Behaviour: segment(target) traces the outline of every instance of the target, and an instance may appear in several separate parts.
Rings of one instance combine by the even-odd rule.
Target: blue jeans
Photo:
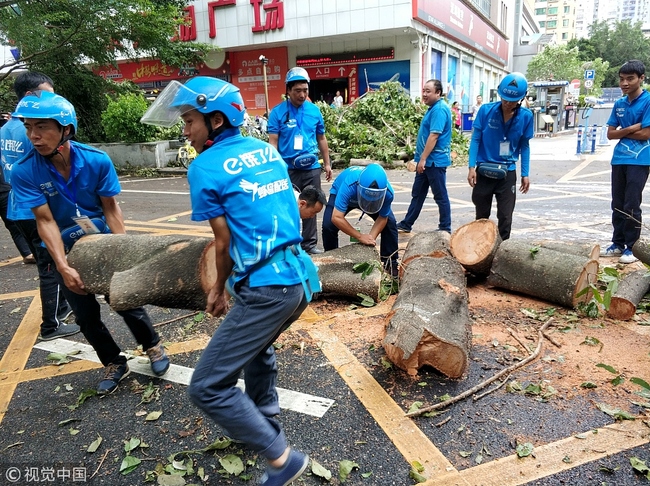
[[[301,314],[307,306],[302,285],[249,287],[248,280],[235,286],[235,303],[212,337],[195,368],[188,391],[190,399],[216,423],[226,429],[230,437],[242,441],[269,460],[274,460],[281,456],[287,446],[286,438],[274,416],[280,413],[279,403],[276,389],[277,367],[273,343]],[[236,387],[237,381],[243,369],[246,393]]]
[[[407,229],[411,230],[413,225],[418,218],[430,187],[439,211],[439,230],[451,232],[451,208],[446,186],[446,167],[438,167],[433,166],[426,167],[422,174],[416,173],[411,192],[412,199],[406,215],[404,219],[400,224]]]
[[[635,242],[639,239],[641,231],[642,210],[641,209],[642,195],[649,173],[650,167],[637,165],[613,165],[611,181],[612,201],[611,205],[612,211],[613,236],[612,241],[618,247],[631,249]]]

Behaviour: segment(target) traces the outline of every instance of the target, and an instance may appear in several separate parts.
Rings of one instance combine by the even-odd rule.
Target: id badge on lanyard
[[[499,155],[502,157],[510,157],[511,153],[510,146],[510,142],[506,140],[503,141],[499,143]]]
[[[96,234],[100,233],[100,231],[95,224],[91,221],[89,217],[85,215],[81,216],[78,212],[78,216],[72,218],[75,223],[83,230],[85,234]]]
[[[294,150],[302,150],[303,148],[303,137],[300,133],[300,135],[295,135],[294,138],[294,147],[293,145]]]

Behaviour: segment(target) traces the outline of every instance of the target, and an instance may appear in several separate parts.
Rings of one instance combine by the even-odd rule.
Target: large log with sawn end
[[[136,235],[102,234],[85,236],[79,240],[68,255],[68,263],[77,270],[89,293],[110,295],[111,307],[117,310],[126,310],[148,304],[164,307],[198,310],[205,310],[207,293],[216,280],[215,253],[213,247],[213,238],[176,235]]]
[[[591,297],[591,291],[581,292],[597,281],[598,261],[537,246],[531,246],[530,241],[510,239],[501,243],[495,255],[487,282],[491,286],[502,288],[538,298],[570,308],[576,307],[579,302],[588,302]]]
[[[318,269],[323,293],[331,293],[355,297],[359,293],[367,295],[378,301],[380,296],[382,273],[379,253],[375,247],[355,243],[319,254],[310,255]],[[354,266],[360,263],[368,263],[372,269],[367,275],[353,270]]]
[[[638,240],[633,246],[632,251],[634,256],[647,265],[650,265],[650,240],[643,238]]]
[[[399,294],[388,317],[383,345],[389,359],[396,365],[414,376],[423,365],[430,365],[451,378],[459,378],[466,374],[471,343],[471,323],[468,311],[468,295],[466,289],[465,275],[462,266],[450,255],[442,258],[423,257],[412,260],[406,269],[401,285]]]
[[[450,234],[445,231],[435,231],[416,234],[409,240],[403,258],[402,256],[400,271],[401,277],[410,262],[415,259],[423,256],[427,256],[437,258],[450,255]]]
[[[531,245],[546,248],[564,253],[566,253],[584,257],[590,259],[597,260],[600,255],[600,245],[593,243],[576,243],[564,241],[548,240],[531,240]]]
[[[638,304],[650,288],[650,274],[646,269],[635,271],[625,275],[618,285],[618,287],[611,299],[610,305],[607,313],[608,317],[619,320],[629,320],[635,315]]]
[[[460,227],[451,235],[450,248],[452,254],[465,269],[474,274],[480,276],[488,275],[495,254],[502,240],[499,234],[497,225],[491,219],[479,219],[466,224]]]

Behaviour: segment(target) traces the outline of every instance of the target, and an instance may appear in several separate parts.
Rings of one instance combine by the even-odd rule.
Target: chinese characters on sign
[[[263,32],[281,29],[284,27],[284,7],[283,0],[270,0],[267,4],[262,0],[250,0],[250,3],[254,10],[254,24],[251,30],[255,33]],[[186,13],[183,25],[180,26],[179,39],[186,42],[196,40],[197,36],[196,27],[196,17],[194,5],[183,8]],[[216,12],[218,8],[226,6],[236,5],[236,0],[214,0],[207,3],[207,10],[209,29],[209,37],[214,39],[217,35],[217,31]]]

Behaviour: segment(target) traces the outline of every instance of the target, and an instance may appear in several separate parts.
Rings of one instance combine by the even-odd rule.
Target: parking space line
[[[38,290],[33,290],[29,291],[16,292],[12,293],[0,294],[0,301],[6,300],[10,300],[26,298],[32,298],[39,294]]]

